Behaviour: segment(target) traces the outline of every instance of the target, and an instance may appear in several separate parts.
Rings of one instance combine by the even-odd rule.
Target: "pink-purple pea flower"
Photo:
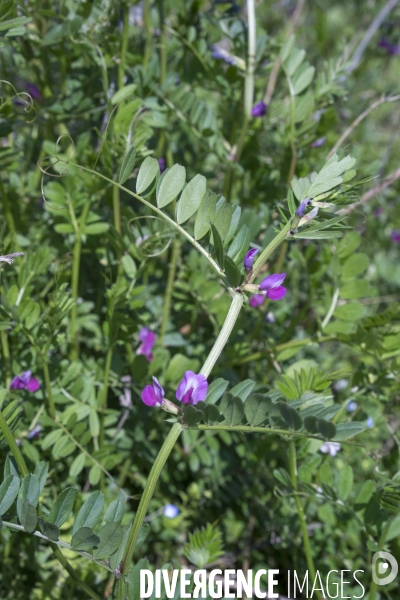
[[[29,370],[24,372],[20,375],[15,376],[11,382],[10,389],[17,390],[25,389],[31,392],[36,392],[40,387],[40,383],[36,378],[32,376],[32,372]]]
[[[393,230],[391,234],[391,241],[395,243],[400,243],[400,231],[396,230]]]
[[[250,249],[246,254],[244,260],[244,267],[246,272],[249,273],[252,269],[254,260],[257,253],[258,253],[258,249]]]
[[[249,302],[251,307],[255,308],[263,304],[265,300],[265,296],[261,294],[256,294],[251,297]]]
[[[304,201],[301,202],[295,213],[298,216],[302,217],[304,212],[305,208],[311,205],[311,201],[310,198],[307,197]]]
[[[311,143],[311,147],[314,148],[318,148],[324,145],[326,140],[326,137],[322,137],[315,140],[315,141]]]
[[[159,166],[160,170],[160,173],[162,173],[164,172],[166,167],[166,163],[165,158],[159,158],[158,161]]]
[[[184,404],[190,404],[195,405],[199,402],[205,400],[208,389],[208,383],[204,375],[200,374],[196,375],[193,371],[186,371],[182,380],[180,383],[176,392],[176,398]]]
[[[145,356],[150,363],[153,358],[152,350],[155,343],[156,339],[155,333],[151,331],[146,327],[142,327],[139,334],[139,338],[142,343],[138,348],[137,353]]]
[[[141,396],[143,401],[147,406],[154,407],[159,407],[163,406],[165,402],[164,398],[165,394],[164,390],[158,381],[156,377],[153,376],[153,385],[147,385],[143,390]]]
[[[286,276],[286,272],[282,274],[273,274],[268,276],[261,282],[260,287],[260,291],[265,293],[265,296],[271,300],[281,300],[286,294],[286,288],[281,285],[283,283]]]
[[[261,101],[255,105],[254,106],[251,113],[253,117],[262,117],[266,114],[267,110],[267,105],[262,101]]]

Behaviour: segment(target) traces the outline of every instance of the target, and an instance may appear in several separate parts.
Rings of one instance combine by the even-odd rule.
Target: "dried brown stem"
[[[369,201],[388,187],[398,179],[400,178],[400,166],[395,171],[382,180],[379,184],[375,186],[362,195],[359,202],[353,204],[339,211],[338,214],[342,215],[351,213],[356,207]]]

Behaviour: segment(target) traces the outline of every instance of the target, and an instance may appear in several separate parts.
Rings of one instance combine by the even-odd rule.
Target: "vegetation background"
[[[313,558],[315,568],[325,575],[332,569],[365,570],[361,580],[369,600],[397,598],[397,582],[379,589],[371,582],[371,559],[375,551],[387,549],[400,561],[399,468],[400,261],[399,140],[400,5],[398,1],[279,0],[251,2],[192,0],[1,1],[0,212],[0,254],[23,253],[14,263],[0,262],[0,367],[4,482],[0,490],[0,514],[5,523],[0,530],[0,597],[4,600],[111,598],[112,594],[138,599],[137,574],[141,567],[216,565],[220,568],[275,568],[305,572]],[[263,274],[286,271],[286,298],[252,307],[247,301],[208,380],[222,396],[228,385],[244,401],[252,389],[300,408],[307,402],[324,404],[327,422],[347,421],[360,435],[339,447],[320,439],[185,428],[161,473],[124,592],[114,585],[129,530],[152,465],[170,427],[163,412],[143,405],[140,391],[156,375],[172,400],[185,370],[198,373],[225,320],[232,299],[214,268],[171,223],[133,196],[139,169],[146,156],[158,159],[161,168],[184,165],[188,181],[198,173],[206,177],[208,190],[227,199],[216,226],[226,247],[238,239],[239,268],[250,242],[261,251],[271,242],[281,221],[290,217],[291,179],[320,171],[333,153],[356,158],[358,189],[338,210],[349,218],[332,228],[339,235],[285,241],[269,260]],[[21,467],[12,457],[3,421],[7,421],[30,473],[36,474],[20,488]],[[156,333],[151,357],[139,352],[143,327]],[[33,392],[25,382],[10,391],[10,382],[28,370],[41,387]],[[289,470],[289,439],[296,440],[298,475]],[[69,545],[80,521],[91,533]],[[279,424],[288,433],[298,428],[290,415]],[[256,14],[256,36],[252,38],[249,16]],[[359,586],[348,586],[347,595],[359,596]],[[64,514],[56,500],[63,492]],[[175,199],[164,212],[173,216]],[[112,181],[122,182],[128,191],[120,190]],[[305,535],[312,541],[304,553]]]

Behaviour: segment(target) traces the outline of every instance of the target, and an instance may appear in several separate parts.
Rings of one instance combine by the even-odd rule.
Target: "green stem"
[[[242,294],[235,293],[223,326],[215,343],[200,371],[203,375],[207,378],[219,357],[230,336],[244,302],[244,298]]]
[[[43,373],[44,375],[46,392],[48,401],[50,415],[54,420],[56,417],[56,413],[55,406],[52,394],[50,377],[47,363],[43,359]]]
[[[159,13],[160,29],[160,34],[159,38],[160,44],[160,83],[161,87],[165,83],[167,70],[166,53],[165,23],[164,8],[164,0],[158,0]]]
[[[275,237],[267,247],[261,254],[257,260],[254,265],[252,274],[249,280],[249,284],[253,282],[269,257],[278,246],[286,239],[287,235],[290,230],[291,226],[291,221],[290,219],[280,232]]]
[[[173,244],[171,258],[169,265],[169,270],[166,290],[164,298],[164,302],[162,319],[159,340],[160,343],[162,343],[166,330],[168,322],[170,311],[172,297],[172,293],[175,280],[176,271],[180,248],[180,244],[179,239],[174,239]]]
[[[2,181],[0,181],[0,191],[2,199],[3,206],[4,212],[8,227],[10,231],[11,232],[15,233],[16,229],[15,228],[15,223],[8,198],[5,190]]]
[[[113,188],[113,204],[114,222],[114,226],[116,230],[120,235],[121,233],[121,220],[120,199],[119,188],[115,186]]]
[[[151,35],[151,19],[150,4],[150,0],[144,0],[143,15],[144,19],[145,33],[145,48],[143,60],[143,65],[145,68],[148,64],[150,59],[151,53],[152,36]]]
[[[127,3],[123,8],[123,26],[122,35],[121,52],[120,61],[118,67],[118,88],[121,89],[124,85],[124,81],[126,58],[127,48],[128,44],[129,28],[129,7]]]
[[[297,463],[295,442],[292,440],[289,441],[289,471],[291,480],[294,490],[294,495],[300,524],[308,570],[309,570],[312,581],[315,581],[316,574],[307,527],[307,524],[305,515],[300,497],[297,492],[298,488],[297,475]],[[317,594],[318,598],[323,598],[318,590]]]
[[[182,430],[182,425],[176,422],[171,429],[161,448],[153,465],[144,489],[139,505],[128,539],[120,570],[122,574],[128,571],[134,552],[135,547],[139,534],[142,525],[145,517],[156,485],[162,470],[168,457],[172,450]]]
[[[80,578],[64,556],[61,551],[56,544],[50,543],[53,552],[57,559],[64,568],[69,574],[72,579],[78,584],[80,588],[94,600],[101,600],[101,596],[100,596],[94,591],[82,580]]]
[[[104,427],[104,411],[107,407],[108,398],[109,378],[112,358],[113,350],[111,345],[107,352],[105,364],[104,374],[103,393],[101,405],[100,422],[100,446],[102,446],[104,439],[105,432]]]
[[[17,463],[20,472],[23,477],[28,476],[29,472],[21,452],[17,445],[13,434],[7,423],[1,410],[0,411],[0,428],[13,455]]]
[[[11,377],[12,373],[11,368],[11,360],[8,341],[8,336],[6,331],[1,330],[0,335],[3,354],[5,364],[6,380],[6,388],[9,389],[11,381]]]

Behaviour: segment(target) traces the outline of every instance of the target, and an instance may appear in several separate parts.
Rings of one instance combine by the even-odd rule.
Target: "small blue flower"
[[[163,513],[165,517],[169,518],[170,519],[176,518],[179,514],[180,513],[179,508],[172,504],[168,504],[166,505],[165,505]]]
[[[308,197],[303,201],[301,202],[295,213],[298,216],[302,217],[304,212],[305,208],[311,205],[311,201],[309,197]]]
[[[358,406],[357,402],[353,401],[349,401],[347,405],[347,411],[350,412],[354,412],[358,407]]]
[[[366,422],[366,426],[369,430],[370,429],[374,427],[374,419],[370,416],[369,416]]]

